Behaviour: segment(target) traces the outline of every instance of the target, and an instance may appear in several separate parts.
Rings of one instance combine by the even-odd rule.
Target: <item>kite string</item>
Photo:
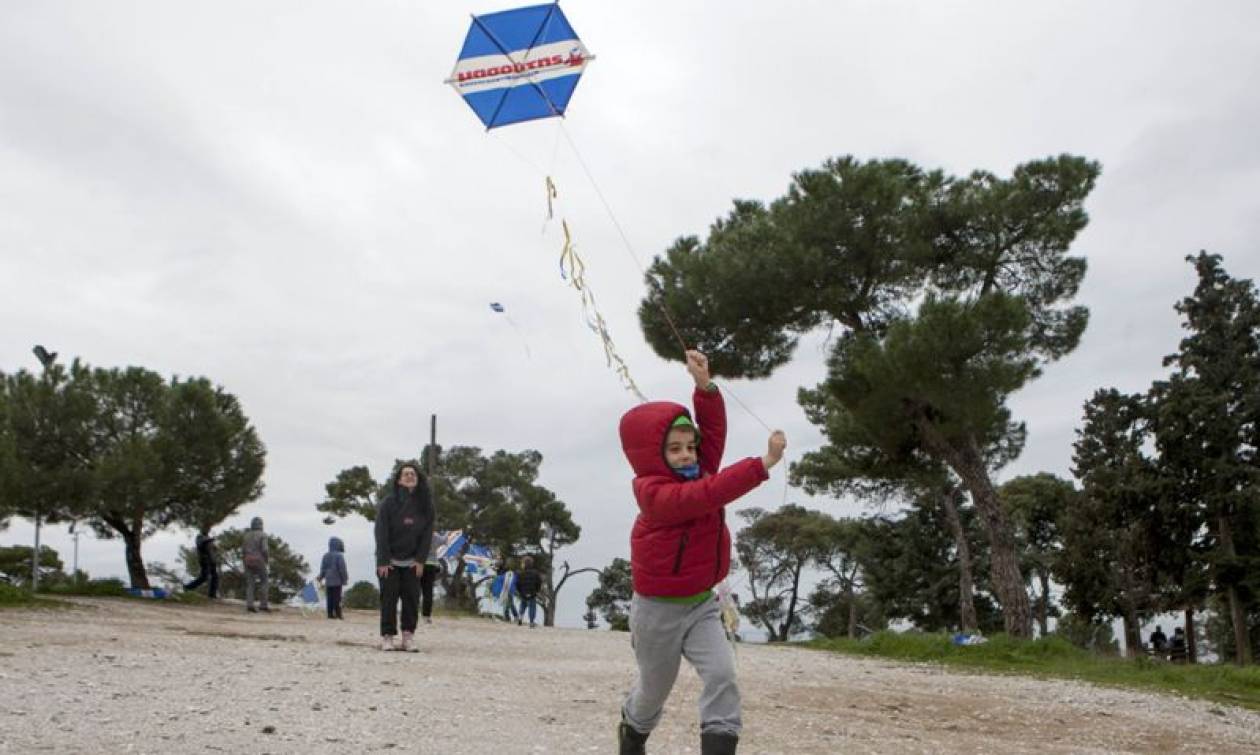
[[[657,286],[660,294],[657,304],[669,327],[685,355],[687,346],[664,303],[664,292],[652,277],[648,276],[628,237],[593,175],[589,167],[573,139],[561,120],[560,127],[568,143],[615,228],[627,252],[644,278]],[[765,429],[769,432],[773,430],[757,415],[726,385],[724,389],[736,402],[747,413]]]
[[[569,145],[611,221],[621,240],[625,249],[640,272],[645,279],[655,281],[647,273],[624,230],[611,207],[589,167],[568,131],[561,121],[561,129]],[[657,303],[668,326],[678,342],[684,354],[687,350],[687,346],[664,303],[664,291],[660,291],[661,297]]]

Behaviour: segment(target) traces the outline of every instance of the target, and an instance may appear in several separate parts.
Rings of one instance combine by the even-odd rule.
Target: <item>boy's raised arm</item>
[[[695,390],[693,396],[693,405],[695,412],[695,419],[701,435],[698,451],[698,462],[702,471],[709,475],[717,474],[720,467],[726,438],[726,418],[723,398],[712,381],[707,358],[704,354],[696,350],[690,350],[686,352],[687,362],[687,369],[695,381]]]

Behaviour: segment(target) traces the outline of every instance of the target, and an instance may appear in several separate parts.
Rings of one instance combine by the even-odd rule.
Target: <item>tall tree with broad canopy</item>
[[[96,495],[87,520],[100,538],[119,537],[124,541],[129,578],[133,587],[150,587],[141,553],[142,540],[155,532],[173,525],[197,529],[213,527],[261,495],[266,451],[235,397],[203,378],[163,380],[159,375],[141,367],[122,369],[95,369],[91,377],[97,412],[93,424],[93,467]]]
[[[748,577],[752,600],[741,605],[740,612],[766,629],[771,642],[786,642],[792,634],[804,630],[804,620],[810,608],[803,594],[801,581],[807,570],[821,555],[831,553],[834,538],[839,534],[833,519],[824,513],[790,504],[770,513],[758,508],[745,509],[737,513],[749,524],[737,533],[735,547],[741,567]]]
[[[83,518],[101,538],[122,538],[132,587],[149,588],[141,551],[143,538],[171,525],[192,528],[213,526],[261,495],[265,450],[235,397],[202,378],[166,380],[145,368],[93,369],[75,359],[68,371],[54,363],[38,377],[22,372],[4,378],[4,400],[12,445],[5,461],[7,472],[0,484],[0,499],[9,500],[15,513],[52,522]]]
[[[1006,632],[1019,637],[1032,636],[1031,614],[1011,524],[999,502],[986,459],[986,446],[1012,426],[1006,399],[1041,373],[1042,366],[1074,350],[1088,320],[1085,307],[1067,305],[1084,279],[1085,259],[1068,255],[1069,247],[1088,220],[1082,206],[1100,172],[1097,163],[1067,155],[1021,164],[1007,180],[979,170],[962,179],[925,171],[903,160],[861,162],[845,156],[796,175],[785,196],[768,204],[738,200],[729,216],[714,223],[705,242],[692,237],[678,239],[648,270],[648,292],[638,311],[647,342],[664,358],[684,359],[664,311],[670,312],[683,340],[708,354],[714,376],[763,378],[788,361],[800,336],[821,326],[843,328],[828,361],[828,376],[816,391],[830,400],[814,402],[821,410],[852,415],[838,422],[855,423],[893,443],[884,450],[917,449],[949,467],[969,491],[989,539],[993,587],[1001,602]]]
[[[834,519],[824,525],[826,530],[813,557],[813,563],[824,575],[809,598],[811,609],[818,618],[814,627],[826,636],[837,636],[842,614],[844,636],[857,639],[860,621],[869,629],[874,623],[882,630],[884,622],[876,615],[872,601],[866,600],[862,592],[863,582],[861,566],[863,547],[862,526],[860,521],[851,519]]]
[[[1170,507],[1168,521],[1181,532],[1196,531],[1204,534],[1198,547],[1209,568],[1210,580],[1227,607],[1232,627],[1236,662],[1245,665],[1254,658],[1248,614],[1260,613],[1260,355],[1260,296],[1251,280],[1230,278],[1220,256],[1202,252],[1186,259],[1194,266],[1199,279],[1193,294],[1175,305],[1187,332],[1176,353],[1165,358],[1165,364],[1176,368],[1172,376],[1152,389],[1156,400],[1156,440],[1164,469],[1175,482],[1178,505]]]
[[[56,362],[37,376],[24,370],[8,375],[0,374],[0,530],[13,515],[52,524],[80,518],[90,506],[95,482],[92,473],[92,423],[95,415],[89,368],[76,360],[67,368]]]
[[[1150,440],[1149,408],[1143,396],[1123,394],[1113,389],[1099,390],[1085,406],[1085,420],[1073,448],[1074,473],[1083,486],[1075,505],[1063,511],[1060,520],[1063,556],[1055,561],[1057,579],[1065,585],[1063,601],[1070,610],[1088,622],[1115,615],[1123,620],[1127,653],[1134,658],[1141,649],[1140,622],[1155,606],[1156,555],[1167,545],[1156,513],[1162,493],[1162,479],[1154,462],[1143,452]]]

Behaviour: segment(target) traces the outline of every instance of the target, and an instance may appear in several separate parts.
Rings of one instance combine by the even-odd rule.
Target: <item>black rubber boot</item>
[[[701,755],[735,755],[738,741],[738,735],[726,733],[701,733]]]
[[[631,727],[623,720],[618,727],[619,755],[646,755],[645,744],[649,734],[641,733]]]

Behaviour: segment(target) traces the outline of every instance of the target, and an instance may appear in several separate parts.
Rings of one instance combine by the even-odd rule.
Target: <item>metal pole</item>
[[[39,574],[40,538],[40,531],[42,520],[41,511],[37,509],[35,517],[35,526],[34,547],[32,555],[32,592],[36,592],[38,588]],[[43,346],[37,344],[32,350],[40,362],[43,369],[43,374],[46,380],[50,367],[54,364],[57,354],[48,352]]]
[[[41,514],[37,509],[35,519],[35,526],[34,547],[32,557],[32,592],[38,591],[39,571],[40,538]]]
[[[77,530],[76,523],[72,523],[70,528],[73,538],[74,545],[73,554],[73,566],[72,577],[77,584],[78,578],[78,553],[80,532]]]
[[[430,480],[431,486],[435,470],[436,442],[436,414],[431,414],[431,421],[430,450],[427,462],[427,474]]]

